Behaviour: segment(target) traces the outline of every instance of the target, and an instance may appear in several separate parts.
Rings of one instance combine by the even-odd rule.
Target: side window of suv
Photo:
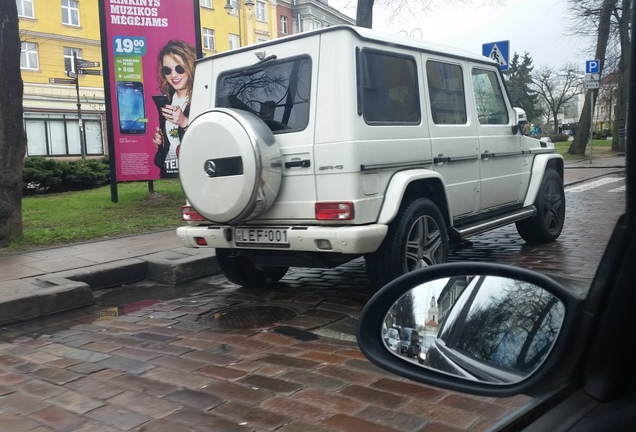
[[[385,124],[389,123],[410,124],[419,124],[421,119],[421,113],[415,60],[411,57],[397,55],[392,53],[369,50],[362,50],[359,55],[358,76],[358,88],[361,99],[359,103],[359,113],[363,115],[365,121],[370,124]]]
[[[428,86],[431,102],[431,112],[434,123],[442,125],[451,124],[467,124],[466,106],[464,86],[461,67],[457,65],[433,61],[428,61],[426,66]]]
[[[497,72],[478,69],[473,69],[472,74],[473,89],[475,96],[478,119],[481,124],[508,124],[509,119],[502,89],[497,78]]]

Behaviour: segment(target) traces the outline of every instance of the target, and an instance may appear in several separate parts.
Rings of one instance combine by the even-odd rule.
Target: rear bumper
[[[184,226],[177,228],[177,234],[184,246],[195,248],[203,247],[235,249],[256,249],[260,250],[317,252],[350,254],[357,255],[371,253],[376,251],[384,239],[388,229],[387,225],[372,224],[374,225],[335,227],[317,227],[313,226],[291,227],[286,229],[289,244],[273,246],[261,245],[237,246],[234,241],[234,232],[232,226]],[[202,245],[197,242],[197,238],[204,239],[207,245]],[[256,228],[268,228],[260,226]]]

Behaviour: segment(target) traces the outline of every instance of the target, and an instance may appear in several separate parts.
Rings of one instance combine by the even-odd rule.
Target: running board
[[[481,221],[475,224],[464,226],[460,228],[451,227],[448,231],[450,240],[454,242],[458,242],[463,241],[466,237],[478,234],[519,221],[532,217],[536,214],[536,206],[531,206],[518,210],[513,213],[504,215]]]

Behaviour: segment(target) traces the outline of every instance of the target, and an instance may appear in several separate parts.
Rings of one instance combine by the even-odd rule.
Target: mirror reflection
[[[543,363],[553,346],[564,319],[565,307],[559,299],[541,287],[523,281],[500,277],[479,275],[447,278],[436,280],[419,285],[406,293],[390,308],[384,320],[382,334],[386,349],[406,360],[440,372],[451,374],[467,379],[490,383],[511,384],[525,379]]]

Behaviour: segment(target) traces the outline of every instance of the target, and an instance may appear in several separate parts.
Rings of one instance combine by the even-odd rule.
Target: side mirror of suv
[[[513,110],[515,114],[514,120],[514,124],[512,128],[513,135],[516,135],[519,131],[519,130],[523,131],[523,127],[528,121],[526,112],[522,108],[514,107]]]

